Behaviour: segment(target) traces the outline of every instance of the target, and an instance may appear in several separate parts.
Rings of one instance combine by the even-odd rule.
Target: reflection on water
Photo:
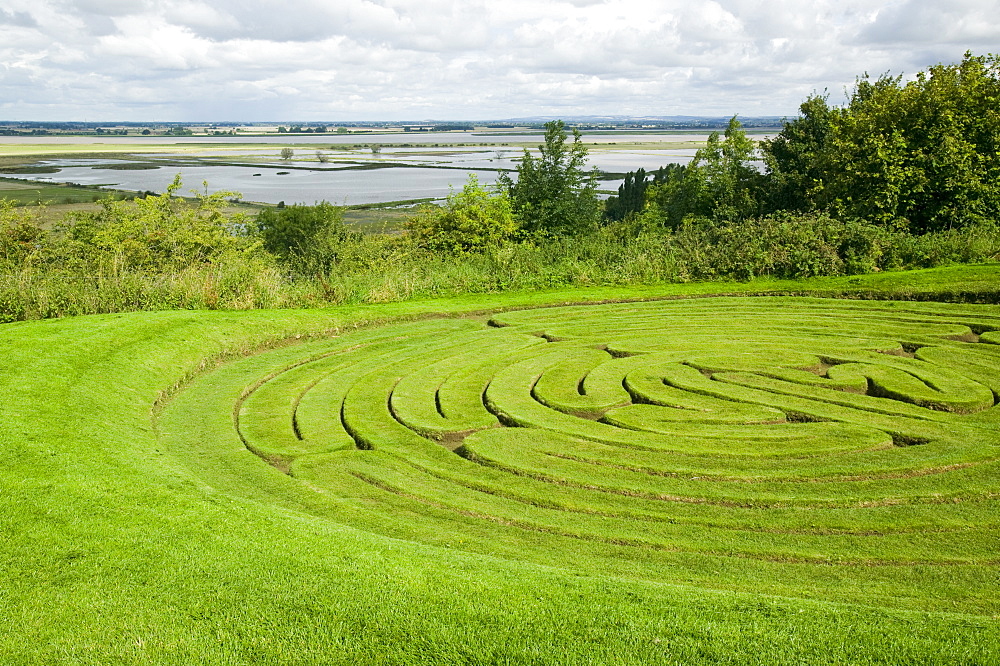
[[[180,152],[137,154],[135,159],[157,168],[128,169],[114,168],[130,162],[113,159],[56,159],[37,163],[60,169],[56,173],[13,176],[26,179],[97,185],[129,190],[163,192],[179,173],[186,187],[201,190],[205,181],[211,191],[238,192],[243,200],[266,203],[312,203],[323,200],[346,205],[445,197],[452,188],[459,189],[473,172],[483,184],[493,184],[502,170],[514,171],[524,150],[500,143],[541,142],[541,135],[450,134],[399,134],[233,137],[130,137],[119,141],[106,137],[3,137],[2,143],[105,143],[133,147],[176,144]],[[589,166],[608,173],[622,173],[642,168],[649,172],[670,163],[688,163],[696,151],[690,147],[670,148],[680,142],[705,140],[706,134],[586,134],[586,141],[602,144],[590,151]],[[376,155],[365,145],[377,143],[411,143],[411,147],[386,146]],[[279,145],[295,146],[292,159],[281,159]],[[620,180],[600,182],[603,189],[616,190]],[[488,146],[446,147],[445,143],[492,144]],[[263,144],[258,149],[244,146],[256,143]],[[650,141],[662,146],[648,147]],[[640,148],[635,142],[648,142]]]
[[[207,182],[211,191],[231,191],[240,193],[243,200],[270,203],[313,203],[323,200],[342,205],[385,202],[429,197],[442,198],[448,195],[450,185],[460,189],[468,176],[463,170],[395,167],[377,169],[321,171],[283,168],[279,165],[252,167],[217,166],[186,166],[124,171],[92,168],[88,166],[66,166],[58,173],[35,179],[113,187],[130,190],[164,192],[178,172],[187,188],[201,189],[202,182]],[[495,181],[497,172],[478,172],[480,181],[489,185]]]

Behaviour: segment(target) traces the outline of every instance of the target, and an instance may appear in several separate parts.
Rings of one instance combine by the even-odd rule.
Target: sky
[[[934,64],[959,62],[964,52],[1000,52],[1000,0],[281,0],[0,0],[0,120],[183,121],[487,120],[536,116],[794,115],[807,95],[828,90],[831,103],[841,103],[859,74],[910,76]]]

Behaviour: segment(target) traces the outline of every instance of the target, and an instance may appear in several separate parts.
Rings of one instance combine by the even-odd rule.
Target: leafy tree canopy
[[[419,246],[427,249],[454,252],[473,252],[497,245],[513,237],[519,229],[513,215],[510,198],[505,191],[492,194],[480,184],[475,174],[470,174],[467,182],[460,192],[452,192],[443,206],[425,206],[408,222],[407,227]]]
[[[995,55],[977,56],[967,53],[959,64],[933,66],[905,85],[900,77],[859,77],[847,106],[829,109],[823,97],[813,96],[801,105],[802,116],[786,124],[781,133],[763,146],[768,170],[771,207],[798,210],[824,209],[838,216],[861,218],[884,225],[904,226],[918,232],[932,231],[1000,217],[1000,59]]]
[[[685,218],[693,216],[718,222],[743,220],[759,213],[762,175],[754,164],[758,157],[756,142],[748,138],[737,118],[733,117],[722,135],[715,131],[709,136],[705,147],[698,150],[692,162],[683,169],[673,170],[664,181],[649,188],[647,198],[650,208],[646,215],[647,221],[674,229],[680,226]]]
[[[662,185],[685,169],[681,164],[671,163],[658,169],[651,174],[647,174],[645,170],[641,168],[634,172],[630,172],[626,174],[623,184],[619,186],[617,196],[611,196],[606,200],[604,216],[607,221],[621,221],[631,215],[639,213],[644,209],[646,200],[646,191],[650,185]]]
[[[568,136],[563,121],[546,122],[544,145],[539,146],[540,156],[535,158],[526,148],[517,168],[518,177],[515,183],[505,176],[500,179],[501,186],[509,193],[514,215],[526,232],[559,236],[571,235],[595,228],[601,216],[601,204],[596,195],[597,186],[595,172],[586,170],[587,150],[577,129],[573,129],[573,143],[566,145]]]

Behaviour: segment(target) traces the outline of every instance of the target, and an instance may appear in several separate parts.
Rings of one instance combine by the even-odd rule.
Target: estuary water
[[[451,188],[460,189],[470,173],[476,173],[483,184],[493,184],[498,172],[399,166],[373,169],[345,169],[313,170],[264,165],[251,167],[216,165],[167,166],[140,170],[113,170],[94,165],[57,165],[59,173],[29,176],[33,180],[73,183],[139,191],[163,192],[179,173],[184,184],[182,192],[194,189],[202,192],[207,181],[209,192],[224,191],[237,193],[243,201],[266,203],[313,203],[327,201],[339,205],[377,203],[425,198],[445,198]]]
[[[313,203],[324,200],[339,205],[378,203],[427,198],[444,199],[452,189],[460,189],[472,173],[487,186],[495,182],[501,170],[513,173],[524,150],[516,144],[541,144],[541,135],[507,135],[483,133],[453,132],[294,136],[282,135],[240,137],[2,137],[0,143],[101,145],[136,154],[136,159],[42,159],[36,165],[56,169],[51,173],[10,174],[6,176],[46,182],[66,182],[128,190],[163,192],[179,173],[185,190],[205,190],[235,192],[244,201],[267,203]],[[584,135],[590,144],[589,166],[612,174],[643,168],[650,171],[669,163],[687,163],[694,157],[695,149],[677,143],[706,140],[707,134],[643,134],[625,133]],[[617,179],[599,182],[602,189],[616,190],[621,181]],[[281,159],[280,146],[292,147],[293,157]],[[142,154],[144,146],[156,147],[157,153]],[[177,153],[162,150],[164,146],[177,145]],[[143,168],[121,168],[141,162]],[[376,153],[367,146],[383,144]],[[476,144],[459,148],[454,144]]]

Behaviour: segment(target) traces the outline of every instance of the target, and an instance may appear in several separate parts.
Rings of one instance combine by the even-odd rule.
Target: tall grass
[[[448,253],[421,248],[410,236],[344,234],[341,244],[329,248],[321,271],[283,260],[264,250],[245,222],[221,217],[213,200],[202,201],[194,211],[158,199],[110,204],[100,213],[68,219],[51,232],[42,228],[31,210],[0,205],[0,322],[139,310],[202,309],[236,310],[313,307],[360,303],[381,303],[464,293],[496,293],[573,286],[658,285],[693,281],[832,276],[993,261],[1000,257],[1000,228],[995,223],[918,235],[857,221],[838,221],[822,215],[778,216],[721,225],[691,220],[675,231],[643,227],[635,222],[619,222],[573,238],[534,237],[488,246],[477,252]]]

